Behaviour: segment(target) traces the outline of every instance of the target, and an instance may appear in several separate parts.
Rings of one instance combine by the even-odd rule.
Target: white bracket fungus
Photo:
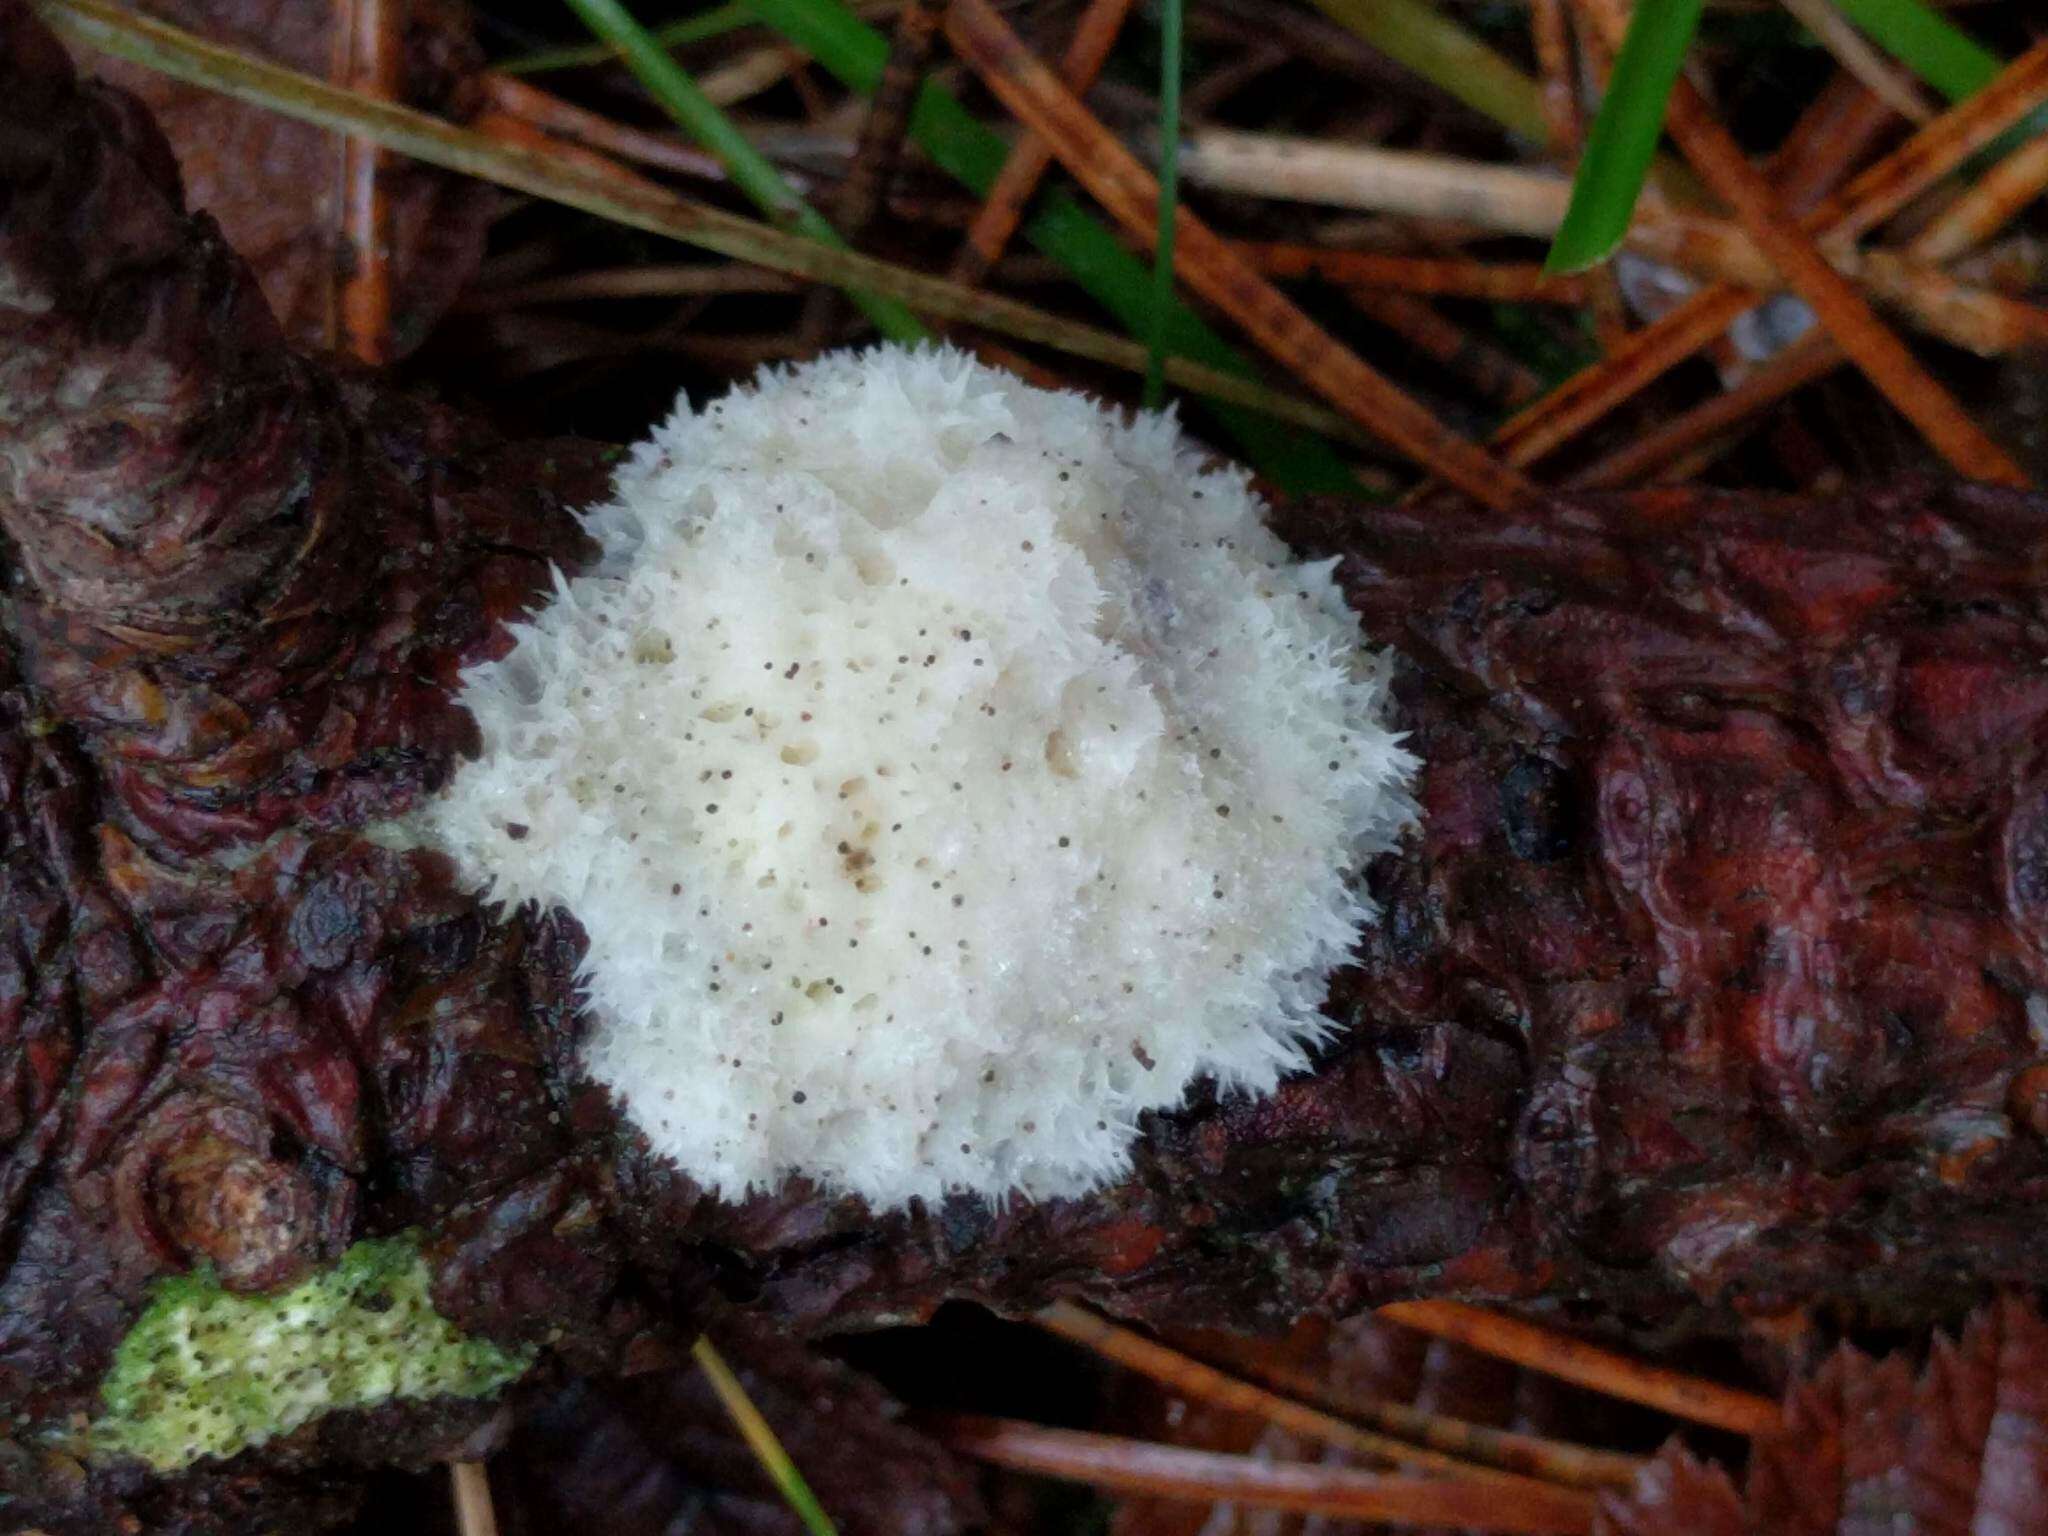
[[[1325,564],[1293,564],[1238,469],[1210,467],[1167,415],[1126,420],[1078,395],[1037,390],[952,350],[883,348],[771,373],[697,413],[685,407],[637,448],[587,525],[604,552],[464,683],[484,746],[425,815],[429,837],[498,900],[566,907],[587,930],[588,1070],[612,1089],[655,1148],[723,1197],[772,1186],[793,1172],[884,1207],[954,1189],[1041,1197],[1079,1192],[1125,1169],[1140,1112],[1176,1105],[1203,1074],[1230,1090],[1267,1091],[1330,1026],[1317,1011],[1368,910],[1350,877],[1410,819],[1409,759],[1384,723],[1386,662],[1366,650]]]

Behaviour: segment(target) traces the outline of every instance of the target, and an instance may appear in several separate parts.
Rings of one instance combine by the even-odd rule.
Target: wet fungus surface
[[[1351,877],[1407,822],[1409,759],[1384,721],[1387,660],[1366,650],[1325,564],[1299,565],[1269,531],[1240,471],[1207,465],[1167,418],[1130,421],[1079,396],[1033,389],[951,350],[874,349],[772,374],[667,424],[635,451],[586,523],[602,554],[517,627],[510,652],[467,673],[460,699],[479,721],[482,748],[423,813],[424,834],[495,900],[567,910],[587,933],[588,1067],[683,1172],[728,1198],[771,1189],[792,1172],[884,1207],[960,1189],[990,1196],[1076,1194],[1125,1170],[1142,1112],[1178,1105],[1195,1079],[1265,1092],[1330,1029],[1319,1005],[1371,908]]]

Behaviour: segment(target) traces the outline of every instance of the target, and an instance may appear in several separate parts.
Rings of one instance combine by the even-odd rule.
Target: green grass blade
[[[1990,84],[2006,67],[2007,60],[1983,46],[1921,0],[1832,0],[1838,9],[1887,51],[1952,102],[1964,101]],[[1966,162],[1963,174],[1974,178],[2031,138],[2048,132],[2048,108],[2038,108]]]
[[[1320,9],[1368,44],[1509,131],[1538,145],[1547,141],[1549,130],[1538,82],[1457,23],[1437,12],[1426,0],[1314,0]],[[1652,7],[1662,0],[1646,0]]]
[[[1623,240],[1660,139],[1667,103],[1703,10],[1703,0],[1645,0],[1636,9],[1576,173],[1570,205],[1548,255],[1544,270],[1556,274],[1582,271],[1608,258]]]
[[[1044,192],[1020,231],[1034,247],[1058,263],[1132,335],[1143,335],[1151,311],[1149,273],[1113,234],[1063,191]],[[836,0],[747,0],[753,12],[851,89],[866,94],[876,89],[888,55],[888,40]],[[1250,412],[1218,406],[1214,413],[1240,445],[1248,461],[1275,484],[1288,491],[1360,494],[1359,481],[1328,442]],[[927,82],[916,100],[910,124],[912,136],[938,166],[976,192],[986,194],[1007,159],[1008,144],[941,87]],[[1242,376],[1252,374],[1244,358],[1183,304],[1176,302],[1169,311],[1165,329],[1169,353]]]
[[[2003,68],[2003,60],[1920,0],[1832,0],[1836,8],[1881,47],[1952,102],[1961,102],[1989,84]]]
[[[1551,132],[1542,104],[1542,88],[1532,76],[1425,0],[1312,0],[1324,13],[1378,51],[1517,136],[1536,144],[1547,143]],[[1660,191],[1675,204],[1705,206],[1716,202],[1681,158],[1659,153],[1653,161],[1650,174]]]
[[[772,1430],[747,1394],[744,1387],[706,1336],[698,1336],[691,1353],[763,1470],[811,1536],[836,1536],[835,1527]]]
[[[774,167],[618,0],[566,0],[570,6],[598,37],[620,51],[627,65],[646,90],[688,135],[721,160],[736,187],[777,227],[840,250],[848,246],[822,215],[809,207]],[[930,332],[898,301],[850,290],[849,296],[886,337],[905,342],[929,339]]]
[[[652,30],[651,36],[666,51],[713,38],[756,23],[751,10],[742,0],[730,0],[703,13],[671,22]],[[496,63],[494,67],[503,74],[530,75],[603,64],[623,57],[622,50],[604,41],[541,50]]]
[[[1174,252],[1178,196],[1178,154],[1181,126],[1180,100],[1183,62],[1183,0],[1163,0],[1161,20],[1161,72],[1160,111],[1161,156],[1156,241],[1148,329],[1148,358],[1142,400],[1147,409],[1156,409],[1164,402],[1164,367],[1167,345],[1167,320],[1173,301]]]

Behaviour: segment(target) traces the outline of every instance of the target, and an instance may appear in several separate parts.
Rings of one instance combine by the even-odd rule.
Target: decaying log
[[[0,0],[0,520],[11,542],[0,751],[0,1479],[48,1500],[130,1497],[37,1450],[36,1427],[82,1411],[151,1279],[204,1261],[251,1290],[290,1281],[364,1234],[425,1229],[443,1310],[499,1339],[552,1339],[547,1369],[607,1373],[733,1309],[806,1333],[918,1318],[952,1295],[1016,1310],[1079,1294],[1127,1315],[1251,1327],[1411,1294],[1577,1299],[1620,1313],[1769,1311],[1819,1297],[1915,1316],[1995,1283],[2048,1277],[2048,500],[1979,488],[1916,484],[1815,501],[1692,493],[1537,504],[1511,516],[1316,504],[1280,514],[1305,553],[1333,552],[1368,633],[1403,655],[1398,704],[1425,764],[1422,832],[1368,875],[1384,914],[1330,1003],[1343,1031],[1316,1069],[1262,1102],[1198,1102],[1152,1121],[1130,1178],[1089,1198],[1000,1208],[965,1198],[886,1217],[797,1188],[727,1206],[643,1157],[600,1093],[574,1075],[573,921],[479,910],[436,860],[362,835],[432,791],[472,734],[449,688],[580,543],[569,509],[601,488],[603,449],[517,444],[294,355],[208,220],[185,214],[163,141],[124,96],[84,87],[20,0]],[[301,1464],[348,1430],[331,1426],[263,1454]],[[393,1452],[430,1456],[437,1442],[401,1415]]]
[[[355,835],[412,804],[474,731],[448,700],[456,674],[582,545],[567,508],[601,491],[605,451],[592,444],[506,444],[428,404],[396,400],[291,353],[245,268],[205,216],[187,216],[164,141],[127,96],[78,85],[61,48],[21,5],[0,12],[0,518],[9,538],[9,634],[0,704],[0,928],[10,939],[0,956],[0,1414],[31,1423],[83,1406],[150,1278],[210,1261],[231,1284],[266,1289],[331,1259],[364,1230],[391,1230],[539,1169],[560,1170],[570,1149],[521,1000],[521,926],[488,925],[432,868]]]

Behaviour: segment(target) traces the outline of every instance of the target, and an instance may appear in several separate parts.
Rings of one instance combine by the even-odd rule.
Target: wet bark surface
[[[1613,1313],[1721,1315],[1831,1297],[1909,1318],[1995,1282],[2048,1278],[2048,586],[2042,567],[2048,501],[1932,483],[1809,501],[1694,493],[1537,505],[1513,517],[1330,504],[1284,509],[1282,528],[1306,554],[1333,553],[1368,634],[1404,656],[1397,706],[1423,760],[1421,832],[1367,873],[1382,914],[1329,1004],[1344,1029],[1317,1069],[1271,1095],[1153,1117],[1128,1179],[1087,1199],[1002,1206],[965,1198],[885,1216],[796,1187],[731,1206],[651,1161],[575,1068],[574,920],[482,911],[435,858],[366,834],[430,794],[474,735],[450,690],[581,547],[570,509],[602,492],[607,451],[586,443],[517,444],[294,353],[211,221],[185,213],[165,143],[131,100],[77,80],[20,0],[0,0],[0,510],[9,582],[0,701],[0,1485],[49,1526],[248,1530],[246,1500],[347,1500],[331,1456],[429,1457],[476,1431],[487,1409],[448,1414],[439,1440],[406,1414],[349,1417],[194,1478],[176,1510],[131,1471],[89,1470],[45,1444],[42,1428],[82,1412],[152,1279],[204,1262],[251,1291],[291,1282],[363,1236],[421,1227],[447,1315],[502,1340],[550,1340],[544,1381],[666,1365],[705,1318],[747,1311],[795,1335],[921,1318],[948,1296],[1019,1310],[1071,1293],[1133,1316],[1253,1328],[1411,1294],[1580,1299]]]

